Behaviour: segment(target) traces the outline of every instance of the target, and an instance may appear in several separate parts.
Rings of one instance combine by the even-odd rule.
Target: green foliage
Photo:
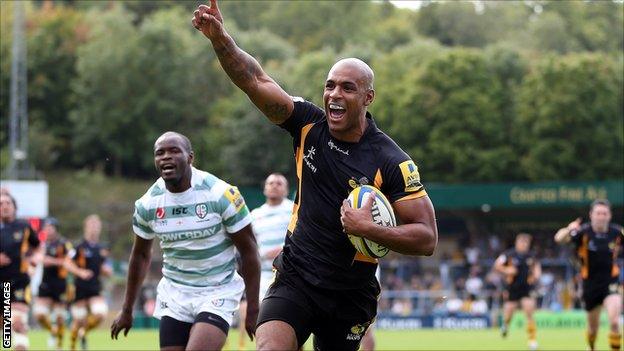
[[[623,4],[610,1],[570,2],[425,2],[419,11],[397,9],[390,2],[221,1],[226,26],[239,45],[259,60],[265,70],[291,94],[322,104],[323,83],[331,66],[339,58],[358,57],[369,63],[375,71],[376,100],[370,108],[379,126],[420,163],[424,179],[449,182],[560,179],[604,179],[622,176],[622,128]],[[285,133],[270,124],[224,75],[208,41],[189,24],[196,2],[153,1],[31,2],[27,6],[30,137],[31,160],[39,169],[90,168],[125,176],[151,177],[153,173],[151,150],[156,136],[169,129],[187,134],[193,142],[196,164],[238,185],[257,185],[269,171],[279,170],[292,175],[292,147]],[[0,166],[7,164],[12,2],[1,2],[0,21],[0,140],[3,159]],[[598,157],[588,139],[606,140],[604,157]],[[579,127],[593,137],[577,138]],[[573,161],[581,156],[585,164]]]
[[[518,111],[518,117],[521,130],[525,131],[522,141],[526,143],[528,151],[522,159],[522,168],[530,180],[576,179],[585,180],[620,179],[624,176],[624,137],[623,132],[624,128],[623,81],[621,63],[604,54],[585,55],[558,57],[547,57],[530,73],[521,89]]]

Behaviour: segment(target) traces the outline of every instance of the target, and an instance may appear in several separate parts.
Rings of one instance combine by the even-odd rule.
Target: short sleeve
[[[135,210],[133,216],[133,230],[135,234],[144,239],[149,240],[154,239],[155,235],[153,230],[149,224],[149,210],[148,212],[139,200],[135,202]]]
[[[411,159],[407,158],[397,162],[392,162],[387,166],[386,175],[387,180],[382,183],[382,190],[388,197],[390,202],[400,201],[419,198],[427,195],[423,185],[421,184],[419,171],[417,166]]]
[[[223,223],[227,232],[231,234],[237,232],[247,225],[251,223],[251,215],[242,195],[236,186],[228,185],[220,201],[223,205],[221,215]]]
[[[299,97],[293,97],[294,107],[292,114],[286,121],[278,125],[281,128],[289,132],[297,144],[301,135],[301,131],[304,126],[313,123],[319,122],[325,119],[325,115],[323,110],[309,101],[306,101]]]

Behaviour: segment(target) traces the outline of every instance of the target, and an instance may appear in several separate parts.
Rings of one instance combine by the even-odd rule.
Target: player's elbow
[[[422,252],[421,255],[424,256],[432,256],[435,252],[435,250],[437,246],[437,240],[430,240],[424,247]]]
[[[432,256],[435,252],[437,245],[437,234],[434,232],[432,232],[414,248],[413,255],[424,256]]]

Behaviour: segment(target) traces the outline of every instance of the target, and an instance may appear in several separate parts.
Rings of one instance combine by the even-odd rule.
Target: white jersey
[[[275,206],[271,206],[265,203],[251,212],[252,220],[252,227],[258,243],[260,257],[262,258],[262,271],[272,271],[272,259],[265,259],[263,258],[266,253],[277,248],[281,248],[284,244],[286,234],[292,213],[294,203],[288,199],[284,199],[281,204]]]
[[[133,218],[133,229],[136,235],[148,240],[158,237],[163,251],[163,264],[162,273],[165,278],[175,283],[195,287],[205,287],[225,284],[231,281],[237,274],[235,270],[235,248],[228,234],[237,232],[251,222],[248,209],[238,189],[230,185],[209,173],[192,168],[191,188],[181,193],[172,193],[167,190],[163,179],[159,178],[143,196],[135,202],[135,210]]]

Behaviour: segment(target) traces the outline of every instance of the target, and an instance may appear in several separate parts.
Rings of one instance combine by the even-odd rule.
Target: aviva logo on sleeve
[[[225,195],[228,200],[235,206],[236,211],[239,211],[245,204],[244,199],[239,191],[237,187],[230,187],[229,189],[225,191]]]
[[[404,180],[405,188],[405,192],[412,192],[420,190],[422,186],[420,182],[420,176],[418,170],[418,168],[412,160],[408,160],[399,164],[400,169]]]

